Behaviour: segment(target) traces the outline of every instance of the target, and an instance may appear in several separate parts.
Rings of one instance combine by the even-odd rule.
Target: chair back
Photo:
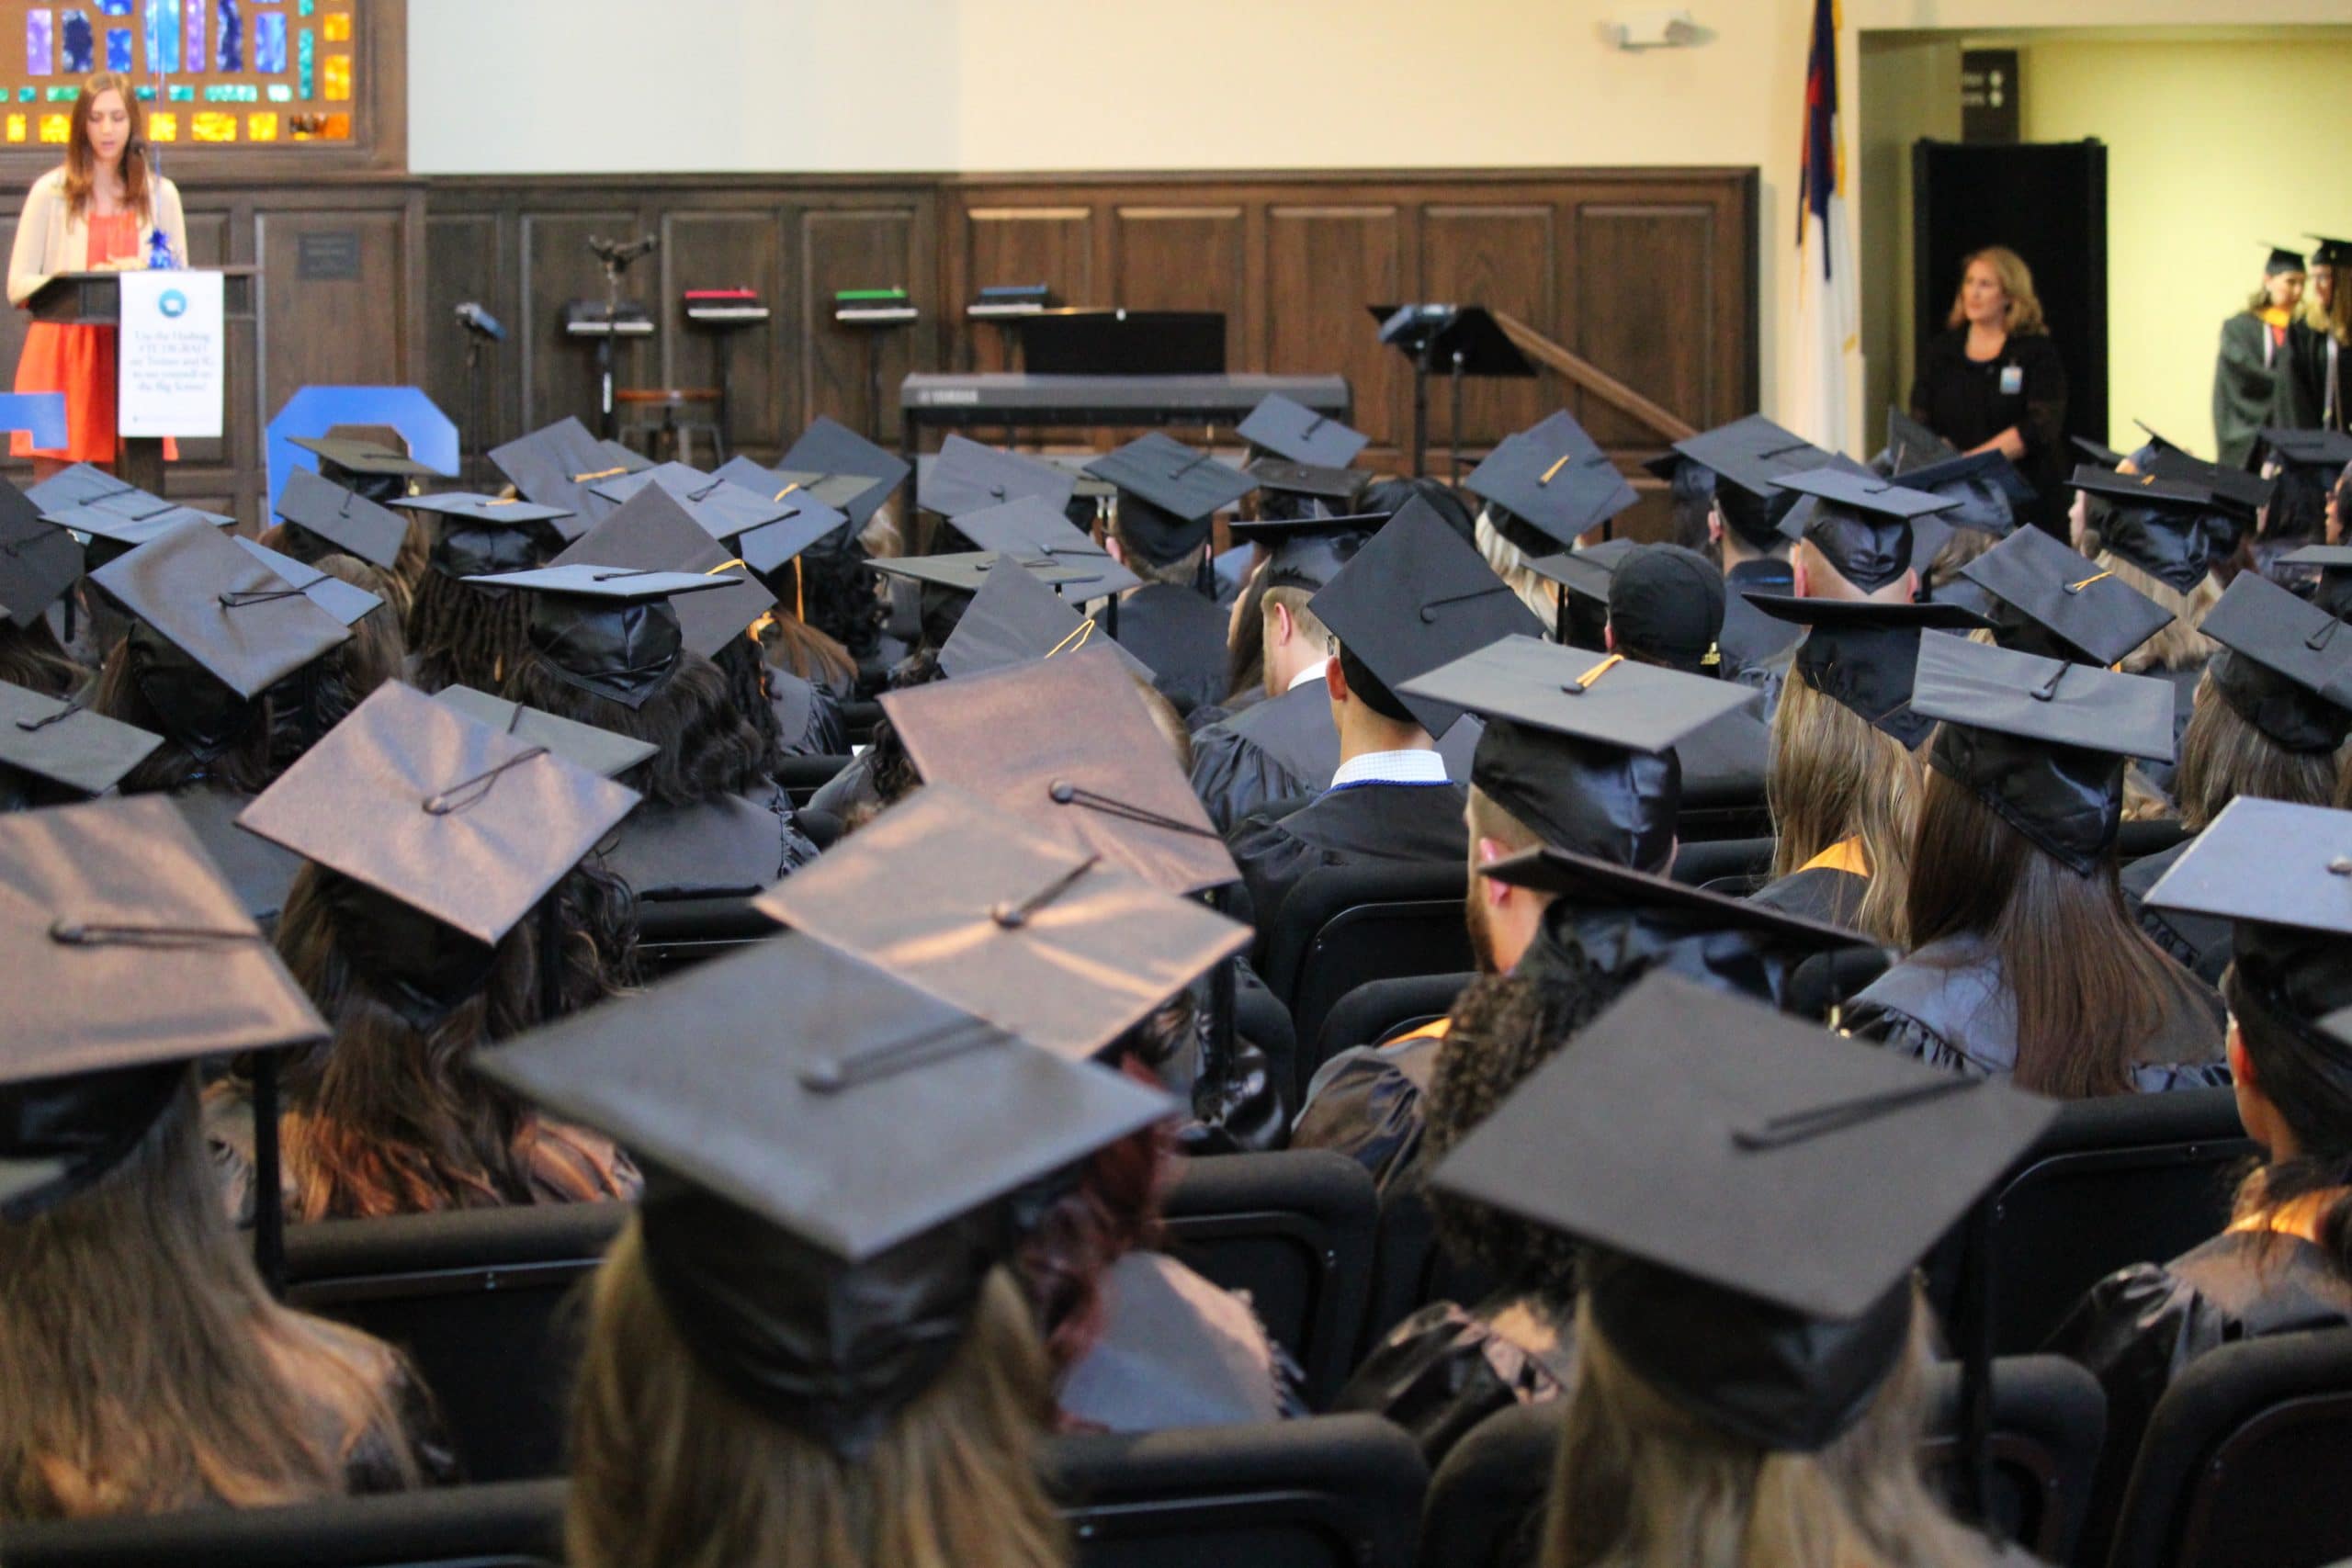
[[[1447,974],[1416,975],[1369,980],[1351,989],[1328,1011],[1311,1055],[1299,1064],[1302,1081],[1309,1083],[1327,1063],[1343,1052],[1360,1046],[1377,1045],[1407,1031],[1448,1016],[1457,997],[1476,977],[1471,971]]]
[[[561,1529],[568,1487],[561,1480],[481,1484],[255,1509],[219,1508],[169,1515],[0,1526],[0,1557],[14,1568],[557,1568],[561,1562]]]

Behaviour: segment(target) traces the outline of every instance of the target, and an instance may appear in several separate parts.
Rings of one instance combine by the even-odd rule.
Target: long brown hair
[[[2119,668],[2132,674],[2187,668],[2207,661],[2220,646],[2200,631],[2203,620],[2221,596],[2222,589],[2210,573],[2187,593],[2175,588],[2103,547],[2095,558],[2098,566],[2173,614],[2176,618],[2120,661]]]
[[[5,615],[0,615],[0,681],[51,697],[65,698],[80,689],[88,678],[88,671],[68,655],[44,618],[36,618],[29,626],[20,626]]]
[[[2191,1004],[2194,982],[2142,931],[2122,903],[2112,847],[2088,876],[2078,874],[1984,806],[1970,789],[1930,768],[1920,808],[1907,910],[1910,942],[1915,948],[1954,935],[1981,936],[1991,947],[2015,1005],[2017,1086],[2056,1098],[2085,1098],[2132,1090],[2132,1069],[2174,1008]]]
[[[153,221],[148,166],[145,116],[129,77],[110,72],[94,74],[85,79],[73,104],[64,165],[64,194],[70,217],[80,219],[85,214],[95,193],[97,167],[89,130],[89,118],[96,99],[107,91],[118,93],[126,109],[129,130],[120,163],[127,205],[145,224]]]
[[[780,607],[758,627],[757,638],[768,661],[827,691],[844,692],[854,689],[858,665],[847,649],[839,641]]]
[[[647,1273],[639,1226],[632,1221],[595,1276],[571,1427],[566,1560],[576,1568],[1056,1568],[1069,1559],[1066,1533],[1035,1473],[1036,1444],[1049,1408],[1046,1361],[1018,1289],[1001,1269],[988,1280],[966,1338],[936,1382],[898,1416],[871,1452],[853,1462],[757,1411],[705,1369],[681,1337]]]
[[[1851,710],[1793,675],[1784,684],[1771,730],[1766,792],[1777,835],[1772,872],[1775,878],[1790,875],[1843,840],[1860,838],[1870,884],[1856,917],[1860,931],[1892,946],[1904,946],[1921,767],[1914,752]]]
[[[2183,825],[2191,832],[2200,832],[2239,795],[2311,806],[2328,806],[2349,751],[2296,752],[2284,748],[2242,716],[2220,693],[2210,666],[2198,683],[2191,716],[2181,738],[2174,790]]]
[[[400,1438],[401,1427],[385,1394],[398,1364],[389,1348],[361,1335],[280,1307],[270,1299],[226,1216],[201,1132],[193,1071],[131,1155],[86,1190],[27,1222],[0,1224],[0,1520],[157,1513],[205,1506],[258,1506],[345,1492],[345,1452],[356,1434]],[[377,1444],[408,1485],[419,1479],[405,1438]]]
[[[612,993],[610,953],[634,934],[597,931],[595,888],[609,877],[591,867],[577,868],[496,946],[485,982],[429,1030],[413,1024],[354,969],[342,952],[332,908],[337,874],[311,863],[294,875],[277,928],[277,950],[334,1032],[332,1043],[288,1066],[282,1134],[284,1167],[296,1193],[288,1212],[298,1219],[363,1217],[533,1201],[531,1166],[516,1137],[530,1114],[518,1099],[468,1070],[474,1052]],[[538,944],[550,906],[563,936],[551,999]]]
[[[639,792],[650,806],[689,806],[763,789],[772,778],[771,747],[737,705],[726,677],[708,659],[684,651],[669,678],[636,708],[560,680],[537,653],[526,651],[511,671],[499,693],[507,699],[658,747],[656,754],[620,775],[619,782]]]
[[[2047,328],[2030,267],[2015,251],[1996,244],[1980,249],[1962,258],[1960,280],[1947,321],[1947,328],[1959,328],[1969,324],[1963,306],[1966,273],[1979,260],[1988,264],[1996,273],[2006,297],[2004,332],[2008,336],[2046,335]]]
[[[1930,1358],[1929,1313],[1915,1292],[1910,1339],[1894,1369],[1855,1426],[1817,1453],[1770,1451],[1705,1422],[1651,1388],[1617,1356],[1587,1308],[1578,1308],[1571,1382],[1543,1532],[1541,1568],[1976,1568],[1990,1557],[1982,1541],[1954,1521],[1927,1489],[1917,1458],[1926,1422],[1926,1372]]]

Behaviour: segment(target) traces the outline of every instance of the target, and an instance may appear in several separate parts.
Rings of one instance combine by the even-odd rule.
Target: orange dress
[[[11,456],[113,465],[121,456],[117,427],[118,363],[116,327],[102,325],[35,321],[29,325],[16,377],[16,392],[62,391],[66,397],[68,447],[58,450],[34,449],[29,434],[18,431],[10,436]],[[138,213],[130,209],[109,217],[88,217],[88,265],[140,255],[143,250]],[[175,443],[166,442],[166,458],[176,458]]]

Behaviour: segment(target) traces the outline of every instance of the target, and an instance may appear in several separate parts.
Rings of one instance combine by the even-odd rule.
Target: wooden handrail
[[[1617,378],[1517,319],[1498,310],[1490,312],[1513,344],[1523,353],[1657,433],[1668,443],[1683,440],[1698,433],[1695,427]]]

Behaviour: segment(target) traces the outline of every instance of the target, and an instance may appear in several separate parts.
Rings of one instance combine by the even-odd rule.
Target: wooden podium
[[[120,318],[119,272],[86,272],[56,275],[28,299],[28,307],[35,320],[66,324],[119,326]],[[164,439],[153,437],[126,437],[119,477],[159,497],[164,494]],[[224,321],[251,321],[255,318],[258,267],[243,265],[189,270],[217,272],[223,277]]]

